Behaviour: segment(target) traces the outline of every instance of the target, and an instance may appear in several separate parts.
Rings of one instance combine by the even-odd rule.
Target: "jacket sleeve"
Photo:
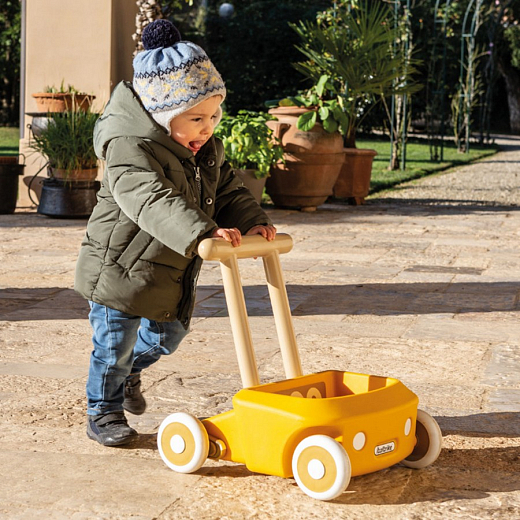
[[[209,233],[215,228],[215,222],[211,219],[195,204],[188,199],[164,174],[162,167],[145,141],[135,137],[121,137],[111,141],[106,152],[107,167],[105,177],[115,201],[124,213],[142,229],[176,252],[187,257],[193,256],[200,237]]]
[[[221,143],[217,141],[217,146],[218,154],[221,158],[219,184],[217,188],[216,207],[216,213],[215,220],[220,227],[237,227],[244,234],[255,225],[263,225],[272,224],[270,219],[261,207],[256,201],[250,192],[236,175],[230,165],[224,160],[222,147]]]

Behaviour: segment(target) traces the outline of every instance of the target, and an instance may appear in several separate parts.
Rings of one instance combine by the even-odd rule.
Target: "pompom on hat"
[[[147,25],[142,34],[142,42],[145,50],[137,54],[133,61],[134,73],[133,86],[144,106],[157,123],[164,127],[170,134],[170,120],[215,95],[226,96],[226,88],[220,75],[202,48],[189,41],[183,41],[177,28],[168,20],[160,19]]]

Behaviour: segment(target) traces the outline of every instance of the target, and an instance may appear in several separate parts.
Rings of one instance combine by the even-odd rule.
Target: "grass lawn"
[[[443,162],[430,161],[430,151],[427,139],[410,138],[406,150],[406,170],[389,171],[388,166],[390,158],[390,143],[388,139],[370,139],[358,138],[356,142],[358,148],[368,148],[375,149],[378,153],[374,160],[370,188],[370,194],[391,188],[396,185],[413,179],[417,179],[455,166],[468,163],[493,154],[499,149],[496,145],[480,146],[472,143],[468,154],[458,152],[453,142],[445,140],[444,149],[444,158]],[[13,127],[0,127],[0,155],[18,155],[19,128]]]
[[[370,194],[391,188],[400,183],[419,178],[456,166],[468,163],[493,154],[498,151],[498,146],[494,145],[480,146],[472,143],[469,154],[458,152],[453,142],[445,141],[444,146],[443,162],[430,161],[430,151],[428,141],[424,139],[410,138],[406,148],[406,170],[389,171],[388,167],[390,159],[390,143],[388,139],[364,139],[360,138],[356,140],[357,148],[369,148],[374,149],[379,153],[374,159],[370,188]]]
[[[19,128],[15,127],[0,127],[0,155],[6,156],[18,154],[19,138]]]

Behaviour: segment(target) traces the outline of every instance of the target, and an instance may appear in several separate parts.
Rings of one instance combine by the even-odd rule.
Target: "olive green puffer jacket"
[[[159,321],[180,320],[187,329],[193,308],[196,282],[202,262],[196,253],[197,244],[219,227],[237,227],[243,234],[256,225],[271,224],[268,217],[224,160],[223,146],[219,140],[212,137],[194,157],[191,151],[171,139],[146,111],[129,83],[123,81],[115,88],[110,101],[95,127],[94,140],[97,156],[107,162],[97,203],[89,220],[76,267],[75,290],[87,299],[127,313]]]

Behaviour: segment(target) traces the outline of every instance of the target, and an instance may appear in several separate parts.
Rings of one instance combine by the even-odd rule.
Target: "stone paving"
[[[104,448],[86,438],[84,389],[91,346],[86,303],[72,291],[75,260],[86,221],[48,219],[25,207],[0,218],[0,518],[105,519],[269,519],[278,518],[305,519],[520,518],[520,139],[502,139],[503,150],[487,160],[418,181],[369,199],[365,206],[324,205],[315,213],[269,209],[279,230],[294,236],[294,250],[281,257],[305,374],[332,369],[397,377],[418,395],[421,407],[435,417],[443,432],[444,449],[435,464],[419,471],[398,465],[373,474],[353,478],[346,492],[334,501],[320,502],[304,495],[293,480],[256,474],[239,464],[209,461],[195,475],[176,474],[164,466],[156,448],[156,431],[163,418],[174,411],[186,411],[197,416],[209,416],[230,409],[232,396],[241,388],[218,264],[206,263],[201,276],[192,332],[176,354],[160,361],[143,376],[143,385],[150,409],[142,416],[129,419],[142,435],[132,448]],[[244,260],[241,269],[262,382],[283,379],[283,371],[260,260]]]

